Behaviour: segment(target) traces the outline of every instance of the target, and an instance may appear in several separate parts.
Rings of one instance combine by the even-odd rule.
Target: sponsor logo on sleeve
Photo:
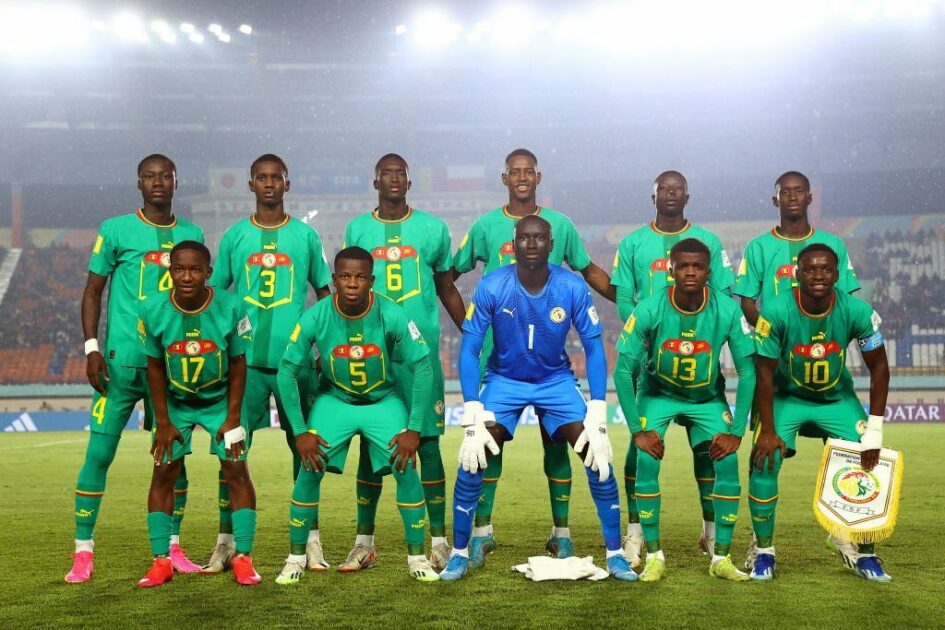
[[[595,307],[592,306],[588,308],[587,313],[591,321],[595,326],[599,324],[600,320]]]

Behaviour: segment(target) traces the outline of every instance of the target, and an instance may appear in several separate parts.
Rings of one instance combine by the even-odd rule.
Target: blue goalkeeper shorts
[[[577,422],[583,422],[587,409],[587,404],[572,374],[564,374],[542,383],[533,383],[511,379],[492,373],[486,373],[480,393],[480,400],[486,410],[494,413],[498,424],[504,427],[508,435],[508,440],[512,440],[522,412],[529,405],[533,406],[543,428],[552,439],[558,439],[556,433],[561,426]]]

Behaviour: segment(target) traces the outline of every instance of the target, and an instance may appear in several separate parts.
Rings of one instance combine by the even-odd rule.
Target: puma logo
[[[472,511],[477,506],[471,506],[467,508],[457,505],[456,508],[457,510],[462,512],[468,516],[472,515]]]
[[[499,310],[501,311],[499,312],[506,313],[511,317],[514,317],[514,312],[516,309],[514,308],[510,310],[510,309],[503,307]]]

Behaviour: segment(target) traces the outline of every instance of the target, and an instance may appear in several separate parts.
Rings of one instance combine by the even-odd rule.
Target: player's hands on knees
[[[786,446],[783,440],[773,431],[762,431],[759,436],[754,446],[751,456],[753,467],[761,472],[767,459],[768,465],[768,470],[773,471],[775,464],[775,453],[780,450],[782,461],[786,453]]]
[[[239,416],[235,417],[228,417],[216,434],[215,438],[217,442],[225,442],[225,434],[231,431],[241,428]],[[241,456],[247,449],[245,437],[233,443],[226,449],[228,457],[234,461],[238,461]],[[242,433],[245,436],[245,432]]]
[[[661,460],[664,455],[664,444],[658,432],[654,430],[645,430],[633,434],[633,439],[637,448],[647,453],[657,460]]]
[[[396,471],[404,473],[409,463],[416,467],[416,453],[420,444],[420,433],[414,430],[404,429],[390,440],[388,447],[395,448],[389,460]]]
[[[102,395],[106,395],[106,384],[110,379],[104,358],[101,353],[96,351],[90,353],[87,357],[87,377],[88,381],[93,388]]]
[[[737,451],[740,445],[742,438],[729,434],[719,433],[714,436],[710,444],[709,455],[712,460],[720,460]]]
[[[880,453],[880,449],[861,450],[860,464],[864,471],[868,471],[872,470],[878,462]]]
[[[328,461],[328,456],[322,448],[328,448],[332,447],[325,440],[315,433],[308,431],[295,437],[296,449],[300,458],[302,466],[308,471],[321,471],[325,469]]]
[[[182,444],[184,443],[183,437],[177,429],[169,422],[158,422],[154,433],[154,437],[150,451],[154,458],[155,466],[158,466],[165,462],[166,455],[166,463],[171,463],[173,455],[173,443],[176,441]]]

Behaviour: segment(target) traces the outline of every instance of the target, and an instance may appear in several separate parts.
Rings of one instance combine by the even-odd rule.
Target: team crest
[[[387,257],[389,261],[396,261],[400,260],[402,256],[402,250],[398,247],[394,246],[387,249]]]
[[[169,268],[171,263],[171,257],[169,252],[160,252],[160,265],[166,268]]]
[[[683,340],[679,345],[678,352],[683,355],[691,355],[695,349],[693,342]]]
[[[861,436],[865,434],[867,427],[867,421],[862,419],[857,422],[855,426],[857,433]]]
[[[192,356],[201,353],[201,345],[199,341],[188,341],[185,345],[185,353]]]
[[[434,405],[434,409],[435,413],[439,415],[444,413],[445,409],[444,400],[437,400]]]
[[[722,414],[722,419],[725,424],[730,426],[733,422],[733,416],[729,410],[725,410]]]
[[[566,319],[567,315],[566,311],[561,307],[554,307],[550,312],[550,319],[555,323],[562,323]]]
[[[275,255],[271,253],[264,253],[261,259],[262,266],[268,269],[270,269],[276,265],[277,260]]]
[[[877,497],[880,491],[880,484],[876,475],[857,466],[847,466],[839,470],[834,476],[832,482],[834,492],[845,501],[852,504],[861,504],[868,503]]]
[[[810,351],[810,356],[815,359],[818,359],[822,357],[826,354],[826,349],[824,345],[819,343],[816,343],[811,346]]]
[[[353,345],[350,349],[349,354],[351,359],[355,360],[359,360],[363,358],[365,353],[363,347],[358,345]]]

